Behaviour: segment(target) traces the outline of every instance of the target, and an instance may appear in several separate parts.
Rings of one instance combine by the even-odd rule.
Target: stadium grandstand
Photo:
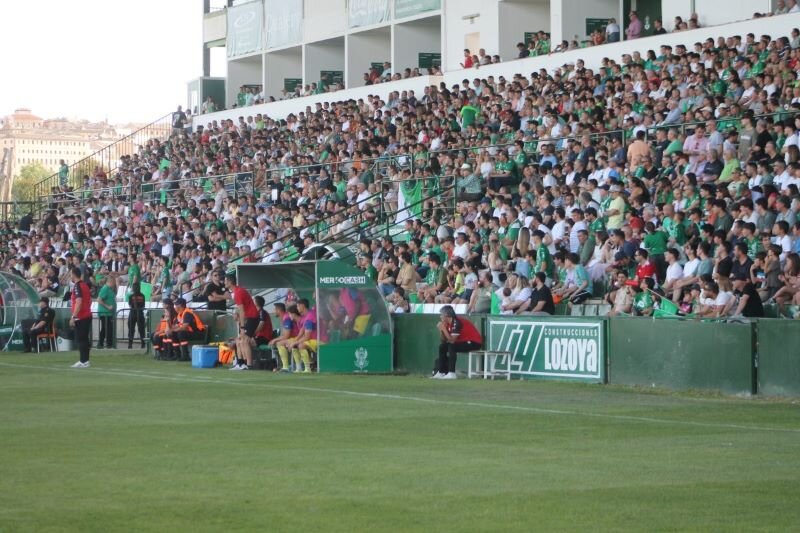
[[[213,273],[241,264],[336,258],[355,264],[374,281],[394,313],[436,313],[445,303],[468,315],[679,316],[708,318],[795,317],[800,299],[800,221],[795,219],[800,200],[800,81],[800,36],[796,6],[791,1],[772,14],[751,13],[749,20],[705,28],[704,13],[677,16],[670,34],[660,20],[653,36],[635,35],[637,12],[630,13],[621,38],[569,43],[559,53],[548,41],[556,30],[532,32],[529,43],[505,52],[500,63],[477,56],[476,62],[436,75],[389,78],[383,83],[259,104],[232,97],[230,109],[192,116],[180,109],[88,159],[109,164],[86,169],[80,162],[39,183],[36,208],[17,221],[4,221],[2,268],[26,279],[56,307],[67,292],[70,266],[79,266],[95,295],[110,276],[125,288],[139,280],[153,308],[163,299],[183,297],[193,309],[208,309]],[[614,16],[592,32],[617,33]],[[119,290],[120,308],[126,310],[125,290]]]
[[[188,82],[187,99],[112,145],[41,180],[31,203],[0,205],[0,399],[4,407],[0,437],[0,531],[438,531],[789,531],[798,530],[800,347],[800,6],[793,0],[203,0],[203,76]],[[114,43],[119,62],[143,84],[159,78],[121,55],[124,48],[145,64],[183,61],[173,50],[188,17],[168,22],[163,55],[141,54],[141,26],[129,22],[134,38]],[[150,20],[172,19],[138,4],[109,11],[98,3],[86,8],[93,27],[117,24],[135,11]],[[228,76],[214,79],[208,66],[213,48],[224,48]],[[46,72],[85,72],[83,49],[63,70]],[[83,91],[109,91],[100,83],[86,83]]]

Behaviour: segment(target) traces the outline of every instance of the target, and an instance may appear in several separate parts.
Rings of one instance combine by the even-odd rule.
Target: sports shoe
[[[241,364],[243,365],[238,365],[231,368],[232,371],[238,371],[249,370],[249,367],[245,364]]]
[[[72,368],[89,368],[90,366],[90,362],[88,361],[84,363],[85,362],[78,362],[74,363],[71,367]]]
[[[431,379],[444,379],[442,378],[446,375],[440,372],[436,372],[432,377],[431,375]]]
[[[232,367],[229,369],[232,371],[239,370],[239,366],[241,366],[237,363],[234,363]]]
[[[456,380],[457,378],[457,376],[455,372],[449,372],[449,373],[445,375],[441,378],[439,379],[448,380]]]
[[[279,370],[280,373],[290,373],[292,372],[290,368],[284,367]]]

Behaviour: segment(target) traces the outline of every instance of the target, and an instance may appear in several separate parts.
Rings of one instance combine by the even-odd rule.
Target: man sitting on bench
[[[299,369],[301,359],[304,367],[304,373],[311,373],[311,359],[310,352],[316,352],[318,348],[317,335],[316,308],[309,308],[309,301],[302,297],[297,303],[300,328],[300,333],[289,344],[296,367]]]
[[[171,329],[173,346],[180,346],[180,361],[191,361],[188,345],[190,341],[204,340],[206,327],[200,319],[194,312],[186,307],[187,301],[183,298],[175,299],[176,323]]]
[[[475,327],[468,319],[457,317],[454,308],[448,304],[441,309],[440,314],[441,321],[437,325],[441,340],[439,347],[439,356],[437,362],[438,371],[432,378],[437,379],[444,379],[448,380],[457,379],[456,370],[456,360],[458,352],[468,352],[476,350],[482,346],[482,337]]]
[[[39,313],[37,319],[33,320],[22,320],[23,332],[24,352],[32,352],[32,346],[38,343],[38,335],[52,332],[52,327],[55,316],[53,309],[49,307],[49,297],[41,297],[39,304]]]

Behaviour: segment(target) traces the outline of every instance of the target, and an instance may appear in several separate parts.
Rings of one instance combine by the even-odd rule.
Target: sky
[[[61,117],[86,119],[96,121],[107,119],[113,124],[150,122],[172,111],[180,104],[185,106],[187,98],[187,82],[202,75],[202,0],[25,0],[21,1],[3,1],[0,25],[0,116],[11,114],[15,108],[29,107],[34,114],[45,119]],[[212,56],[212,75],[225,76],[224,55]]]

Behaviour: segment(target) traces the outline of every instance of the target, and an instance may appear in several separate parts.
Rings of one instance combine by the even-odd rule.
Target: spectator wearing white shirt
[[[588,227],[584,219],[584,212],[580,209],[577,208],[572,210],[571,214],[573,222],[569,237],[569,249],[571,253],[577,253],[580,247],[579,232],[582,231],[588,231]]]
[[[453,251],[453,257],[459,257],[466,262],[470,258],[470,253],[469,244],[466,237],[465,233],[457,233],[456,236],[455,243]]]
[[[671,248],[666,251],[665,257],[668,265],[666,271],[665,281],[663,285],[663,289],[667,294],[675,288],[675,283],[679,281],[683,278],[684,271],[679,261],[680,257],[680,251],[675,248]]]
[[[556,221],[551,231],[553,242],[556,248],[566,247],[569,241],[565,242],[566,234],[566,227],[565,212],[563,208],[559,207],[554,210],[554,216]]]

